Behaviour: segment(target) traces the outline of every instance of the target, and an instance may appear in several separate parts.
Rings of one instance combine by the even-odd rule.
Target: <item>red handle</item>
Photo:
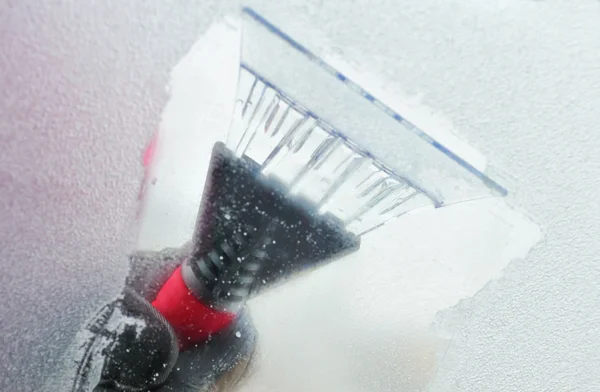
[[[196,298],[186,285],[181,274],[181,267],[178,267],[165,284],[160,291],[152,304],[161,313],[174,329],[179,340],[179,346],[181,351],[191,347],[197,343],[205,341],[209,335],[216,333],[229,325],[236,317],[235,313],[224,312],[218,311],[206,305]]]

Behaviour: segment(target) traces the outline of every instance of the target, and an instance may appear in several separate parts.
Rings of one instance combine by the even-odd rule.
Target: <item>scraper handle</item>
[[[172,326],[178,338],[180,350],[184,350],[200,342],[204,341],[211,335],[230,325],[237,315],[231,312],[220,311],[204,303],[194,295],[184,282],[181,272],[181,267],[178,267],[161,289],[152,304]]]

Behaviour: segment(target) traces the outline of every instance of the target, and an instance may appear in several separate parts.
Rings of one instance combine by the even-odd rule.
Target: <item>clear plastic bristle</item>
[[[412,209],[434,203],[428,197],[373,158],[369,153],[361,149],[324,121],[294,103],[292,99],[243,66],[240,71],[237,99],[234,117],[226,144],[238,156],[246,156],[260,165],[262,174],[283,183],[291,196],[310,201],[316,213],[333,215],[346,225],[347,229],[357,234],[363,234],[387,221]]]

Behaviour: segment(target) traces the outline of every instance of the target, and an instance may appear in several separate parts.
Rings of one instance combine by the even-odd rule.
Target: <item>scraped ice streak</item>
[[[349,230],[360,235],[372,230],[380,225],[413,209],[435,204],[428,196],[338,132],[323,120],[316,117],[297,105],[290,97],[270,86],[249,70],[241,68],[237,100],[232,126],[227,139],[227,146],[239,156],[245,155],[260,164],[262,173],[284,184],[292,195],[308,200],[323,214],[329,213],[341,219]]]
[[[159,250],[165,247],[179,246],[191,239],[213,145],[218,140],[224,140],[229,128],[234,107],[240,58],[241,29],[236,19],[229,18],[211,26],[173,70],[169,88],[170,99],[163,111],[156,147],[155,157],[150,170],[148,185],[144,199],[144,213],[140,221],[140,231],[138,237],[138,249]]]
[[[434,327],[437,313],[475,294],[492,279],[497,278],[511,260],[524,257],[540,237],[539,229],[523,215],[513,210],[501,199],[487,199],[435,209],[420,209],[415,213],[410,212],[363,237],[361,251],[316,271],[306,279],[299,279],[258,297],[249,304],[260,336],[256,370],[242,388],[243,392],[286,391],[378,392],[423,390],[436,366],[442,360],[447,336]],[[329,212],[349,220],[362,214],[364,227],[389,216],[381,213],[408,196],[407,182],[382,170],[368,183],[360,184],[372,166],[369,156],[346,140],[333,143],[333,124],[345,132],[344,124],[350,125],[361,147],[366,147],[362,140],[380,149],[396,168],[415,158],[415,139],[392,134],[389,121],[353,124],[352,119],[364,113],[346,113],[353,107],[353,100],[334,107],[347,116],[317,117],[248,73],[239,71],[239,30],[230,23],[216,23],[174,70],[170,100],[164,112],[157,155],[163,158],[155,170],[156,183],[148,190],[150,197],[140,242],[144,247],[157,249],[182,243],[190,238],[213,142],[226,137],[232,113],[236,112],[227,144],[262,164],[264,173],[292,185],[292,193],[321,203],[321,212]],[[467,152],[471,164],[482,171],[486,163],[464,144],[459,152]],[[466,176],[464,182],[445,181],[440,189],[456,184],[458,196],[474,185]],[[422,116],[409,117],[414,122],[427,120],[427,109],[413,103],[404,105]],[[401,108],[405,97],[392,95],[383,99]],[[288,82],[303,75],[302,70],[288,69],[283,75],[291,72]],[[446,143],[452,138],[439,131],[435,136]],[[357,81],[373,80],[368,76],[351,73]],[[277,50],[265,42],[264,53],[272,53]],[[414,176],[417,165],[404,170]],[[435,157],[435,151],[425,151],[424,157]],[[271,56],[266,59],[277,65],[279,58]],[[245,86],[236,92],[238,77]],[[315,161],[308,169],[298,162],[308,162]],[[293,31],[308,31],[304,25]],[[328,46],[323,40],[314,46]],[[348,226],[360,232],[360,225]],[[397,194],[386,199],[386,192]],[[402,213],[406,204],[394,213]],[[439,171],[429,178],[439,178]],[[364,124],[365,135],[359,134]]]

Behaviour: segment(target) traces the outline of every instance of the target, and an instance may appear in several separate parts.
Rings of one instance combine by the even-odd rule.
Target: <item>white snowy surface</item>
[[[497,201],[467,203],[404,218],[378,232],[384,237],[366,239],[362,252],[272,292],[253,304],[261,339],[261,363],[254,377],[249,380],[248,391],[384,391],[417,390],[433,376],[429,385],[431,391],[599,391],[600,343],[599,246],[600,226],[597,197],[600,190],[600,145],[596,140],[600,101],[600,2],[589,0],[574,2],[528,1],[354,1],[291,0],[284,2],[254,1],[249,2],[299,40],[310,39],[313,27],[335,44],[338,56],[387,82],[392,96],[419,102],[417,106],[452,124],[451,129],[486,158],[488,166],[509,183],[508,205]],[[61,355],[86,317],[120,289],[127,266],[123,255],[133,241],[130,229],[141,171],[139,163],[142,147],[158,123],[170,71],[219,13],[233,9],[238,2],[197,1],[188,3],[103,1],[94,4],[65,0],[48,3],[0,0],[0,102],[1,266],[1,390],[36,391],[61,362]],[[452,340],[433,374],[429,374],[433,346],[447,338]],[[544,238],[527,254],[538,233],[525,214],[543,230]]]

